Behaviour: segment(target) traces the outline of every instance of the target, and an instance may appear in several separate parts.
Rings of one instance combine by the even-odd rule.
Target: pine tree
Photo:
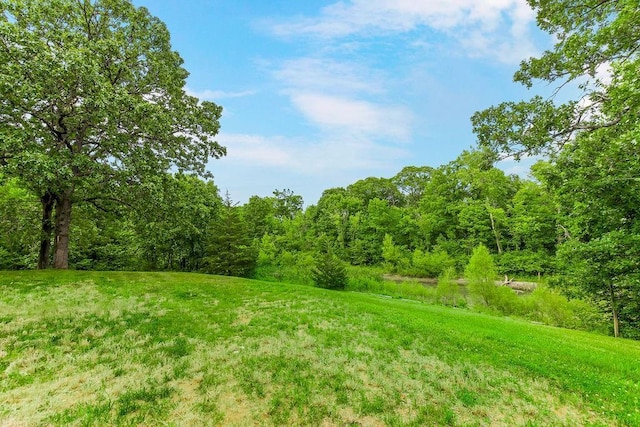
[[[208,273],[230,276],[248,277],[252,274],[257,262],[257,252],[239,207],[233,203],[227,192],[220,215],[212,224],[209,234],[206,263],[206,269]]]
[[[347,272],[344,263],[335,255],[333,253],[328,242],[324,242],[326,247],[322,254],[319,255],[315,266],[312,271],[312,278],[315,286],[327,289],[345,289],[347,282]]]
[[[347,279],[346,269],[341,261],[334,255],[328,253],[321,256],[316,263],[316,265],[312,272],[312,276],[315,286],[328,289],[343,289],[346,287]]]

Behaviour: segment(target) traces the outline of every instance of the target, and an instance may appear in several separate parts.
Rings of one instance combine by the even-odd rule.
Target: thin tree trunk
[[[56,205],[55,243],[55,247],[53,265],[55,269],[68,269],[69,236],[72,210],[72,201],[73,187],[63,192]]]
[[[42,206],[41,235],[37,269],[45,269],[49,267],[51,251],[51,240],[54,229],[52,218],[52,215],[56,199],[54,195],[48,192],[40,199]]]
[[[494,235],[498,252],[498,254],[502,254],[502,250],[501,246],[498,232],[496,226],[493,214],[492,214],[490,205],[489,204],[488,199],[487,201],[487,210],[489,214],[491,223],[492,230]]]
[[[610,283],[609,287],[611,303],[613,320],[614,332],[614,337],[617,337],[616,338],[620,336],[619,323],[618,311],[613,287]]]

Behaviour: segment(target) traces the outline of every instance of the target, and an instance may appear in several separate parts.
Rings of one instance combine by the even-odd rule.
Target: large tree
[[[0,166],[7,175],[17,177],[37,195],[42,205],[42,239],[39,267],[48,265],[51,234],[55,233],[53,262],[54,268],[67,268],[69,236],[73,204],[79,201],[97,202],[126,196],[126,188],[144,183],[146,176],[161,174],[171,168],[189,171],[205,176],[207,160],[225,155],[225,149],[214,140],[219,128],[220,106],[186,95],[184,88],[188,74],[178,53],[172,50],[169,33],[165,25],[143,8],[135,8],[129,0],[0,0]]]
[[[539,57],[524,61],[514,79],[531,88],[534,80],[543,80],[560,88],[569,86],[578,96],[569,102],[557,103],[554,96],[546,99],[536,95],[530,101],[504,103],[475,114],[472,121],[480,143],[502,153],[519,157],[530,154],[549,153],[551,164],[542,179],[557,197],[560,226],[565,244],[561,247],[560,261],[569,279],[595,298],[608,300],[615,334],[619,333],[620,313],[625,313],[640,303],[640,265],[622,259],[637,256],[634,248],[640,235],[637,199],[640,171],[638,148],[640,138],[640,0],[528,0],[536,11],[539,26],[553,35],[557,41],[554,47]]]

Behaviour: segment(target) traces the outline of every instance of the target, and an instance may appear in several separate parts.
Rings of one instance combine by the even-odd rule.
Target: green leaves
[[[471,119],[474,133],[477,135],[479,144],[505,156],[512,156],[518,161],[524,156],[537,155],[551,152],[555,152],[574,136],[578,122],[576,102],[570,102],[557,107],[551,100],[546,100],[539,96],[535,96],[530,101],[510,102],[504,102],[499,105],[474,114]]]
[[[558,85],[558,90],[569,83],[578,92],[574,100],[562,104],[537,96],[528,101],[503,103],[474,114],[472,122],[480,144],[504,155],[520,158],[525,155],[550,154],[550,162],[536,168],[535,173],[548,187],[558,205],[558,218],[563,244],[559,252],[559,264],[565,274],[562,280],[567,288],[572,285],[609,305],[618,334],[618,307],[622,315],[621,320],[632,325],[637,323],[634,317],[625,317],[631,307],[639,306],[637,287],[640,265],[626,261],[631,255],[619,245],[635,240],[640,232],[638,204],[640,165],[637,159],[640,130],[640,79],[640,2],[636,0],[529,0],[536,12],[539,26],[558,40],[553,49],[523,62],[513,78],[531,89],[534,80],[541,80]],[[523,203],[515,205],[520,221],[515,230],[518,236],[535,233],[535,226],[522,211]],[[537,248],[551,245],[538,238]]]
[[[67,155],[56,159],[60,166],[71,163],[74,156],[87,155],[94,163],[73,174],[76,178],[87,172],[87,168],[133,169],[153,173],[163,172],[171,165],[203,175],[208,159],[226,154],[213,138],[219,129],[220,107],[210,102],[199,103],[196,98],[186,95],[183,89],[188,74],[179,55],[171,49],[169,34],[163,23],[143,9],[137,9],[127,0],[107,0],[92,2],[54,1],[29,2],[4,0],[0,4],[4,17],[0,26],[0,108],[7,128],[18,141],[11,154],[19,153],[29,146],[49,156]],[[26,171],[23,178],[33,178]],[[12,156],[12,162],[20,162]]]
[[[501,153],[519,158],[523,155],[555,152],[578,135],[599,129],[617,127],[627,122],[636,123],[640,100],[637,95],[638,47],[640,43],[640,6],[638,0],[615,1],[541,0],[529,0],[530,4],[536,9],[539,26],[554,35],[558,40],[553,50],[544,52],[540,57],[525,60],[513,78],[531,89],[534,80],[542,80],[556,84],[558,89],[575,80],[579,93],[574,101],[558,104],[535,95],[530,101],[506,102],[473,115],[472,122],[480,144]]]
[[[0,165],[7,174],[20,178],[38,196],[50,191],[59,199],[62,194],[75,194],[74,202],[79,200],[124,197],[121,191],[174,168],[209,177],[206,167],[208,160],[226,155],[226,150],[215,141],[222,109],[211,102],[200,102],[184,92],[185,80],[188,74],[178,53],[172,50],[169,33],[165,25],[143,8],[137,8],[128,0],[75,1],[71,0],[0,0],[0,154]]]

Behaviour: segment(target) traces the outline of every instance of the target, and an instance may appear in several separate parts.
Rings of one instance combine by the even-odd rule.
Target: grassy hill
[[[328,291],[307,287],[192,274],[73,272],[0,272],[0,425],[292,425],[640,425],[640,342],[548,327],[374,295]]]

